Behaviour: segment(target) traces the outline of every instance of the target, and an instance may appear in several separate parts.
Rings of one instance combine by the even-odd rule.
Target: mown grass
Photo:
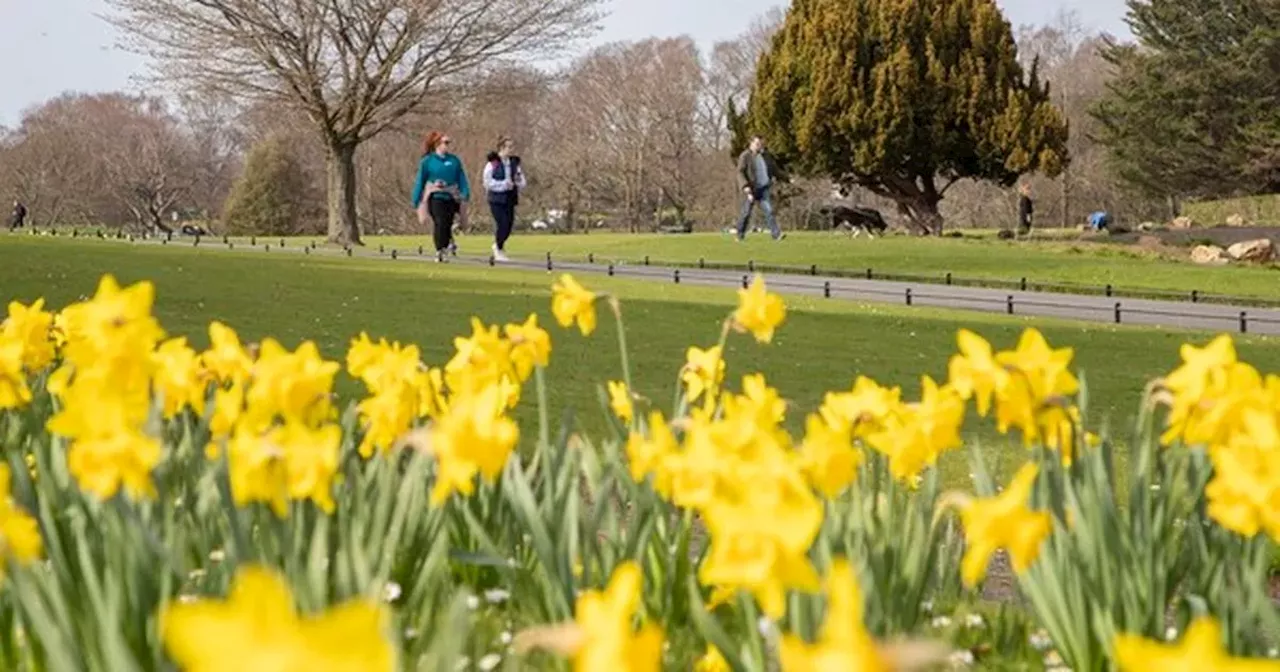
[[[595,437],[607,431],[599,401],[600,385],[621,376],[615,328],[604,311],[598,332],[588,339],[551,323],[548,292],[554,277],[545,273],[400,261],[356,259],[94,241],[0,236],[0,299],[28,301],[44,296],[54,308],[91,294],[102,273],[114,273],[123,283],[149,279],[157,284],[156,313],[170,334],[188,336],[197,348],[207,345],[207,323],[216,319],[232,325],[249,341],[273,335],[290,348],[305,339],[314,340],[328,358],[343,359],[349,340],[361,331],[419,345],[428,364],[442,365],[452,353],[454,336],[467,333],[472,314],[490,323],[517,321],[536,311],[552,335],[554,347],[548,378],[554,414],[573,413]],[[727,354],[730,384],[737,389],[742,375],[760,371],[792,402],[787,424],[794,433],[802,432],[804,414],[817,408],[826,390],[848,389],[859,373],[903,388],[906,395],[916,395],[923,373],[943,380],[959,326],[975,329],[1000,346],[1012,346],[1025,326],[1038,325],[1054,345],[1075,347],[1078,369],[1088,378],[1093,426],[1111,422],[1126,431],[1146,382],[1175,366],[1181,343],[1207,341],[1209,334],[1006,317],[954,311],[861,305],[849,302],[789,297],[789,317],[771,345],[762,347],[746,337],[731,337]],[[677,373],[689,345],[711,346],[719,336],[721,322],[737,300],[734,291],[593,277],[582,279],[591,288],[616,294],[623,300],[636,389],[669,412]],[[1248,336],[1238,341],[1241,355],[1267,372],[1280,369],[1280,341]],[[969,426],[973,438],[993,446],[995,462],[1011,464],[1021,456],[1008,440],[995,438],[988,423],[975,420]],[[944,466],[948,480],[964,478],[967,457],[958,453]],[[347,399],[361,392],[357,384],[341,376],[337,391]],[[535,427],[531,401],[520,409],[522,427]]]
[[[872,240],[831,233],[794,233],[778,244],[764,234],[753,234],[740,244],[726,234],[698,234],[680,235],[603,233],[584,235],[516,234],[508,244],[508,253],[517,258],[543,258],[547,252],[558,258],[581,260],[592,254],[599,262],[616,261],[641,263],[647,254],[655,264],[664,261],[691,263],[699,261],[745,264],[752,260],[758,263],[861,272],[869,267],[878,273],[932,276],[941,281],[948,272],[956,278],[1009,282],[1056,283],[1091,286],[1099,290],[1109,284],[1121,290],[1148,291],[1154,290],[1280,299],[1280,276],[1274,268],[1251,266],[1196,266],[1187,261],[1164,259],[1132,246],[1049,239],[1049,234],[1034,241],[1001,241],[987,235],[967,235],[962,238],[922,238],[895,236]],[[412,250],[432,244],[428,236],[371,236],[366,238],[367,245]],[[460,246],[465,253],[487,254],[492,241],[487,234],[459,236]]]

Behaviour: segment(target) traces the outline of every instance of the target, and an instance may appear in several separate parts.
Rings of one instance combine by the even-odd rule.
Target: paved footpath
[[[827,297],[840,300],[994,312],[1004,314],[1223,332],[1280,335],[1280,309],[1145,299],[995,289],[924,283],[770,273],[763,273],[770,288],[777,293]],[[623,278],[716,287],[741,287],[750,277],[739,271],[552,260],[524,258],[496,265],[501,268],[608,275]],[[273,244],[263,241],[254,248],[268,254],[286,253],[383,259],[393,263],[435,263],[430,251],[420,256],[415,249],[393,251],[373,243],[348,253],[339,248]],[[490,265],[488,257],[459,256],[449,262],[466,265]],[[206,239],[199,244],[199,248],[228,249],[220,239]],[[176,239],[168,245],[191,246],[191,239]],[[134,244],[162,244],[159,239]],[[247,249],[241,244],[234,249]]]

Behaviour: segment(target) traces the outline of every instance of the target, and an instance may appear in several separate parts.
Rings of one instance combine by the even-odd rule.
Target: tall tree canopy
[[[334,242],[360,243],[356,209],[356,148],[423,104],[430,94],[508,60],[531,61],[555,55],[596,28],[600,0],[107,0],[117,11],[113,21],[135,39],[137,51],[153,57],[160,76],[184,88],[209,89],[239,97],[287,102],[307,115],[328,151],[329,236]]]
[[[772,151],[797,174],[828,177],[845,185],[857,185],[894,200],[910,224],[924,232],[939,232],[943,221],[937,207],[949,186],[962,179],[990,180],[1011,187],[1023,173],[1039,171],[1056,176],[1066,163],[1067,123],[1050,101],[1048,85],[1039,81],[1034,64],[1029,74],[1019,65],[1012,29],[993,0],[794,0],[782,28],[761,60],[745,119],[737,132],[762,134]]]
[[[1280,0],[1129,0],[1128,20],[1138,44],[1110,43],[1103,54],[1116,70],[1107,94],[1093,110],[1102,128],[1097,138],[1111,149],[1113,162],[1121,177],[1151,195],[1205,197],[1280,191],[1280,27]]]

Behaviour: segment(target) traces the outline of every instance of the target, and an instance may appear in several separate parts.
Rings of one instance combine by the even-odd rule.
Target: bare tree
[[[1018,32],[1019,60],[1029,69],[1036,61],[1052,82],[1055,101],[1072,122],[1076,121],[1071,112],[1080,105],[1082,91],[1078,83],[1081,77],[1074,67],[1083,55],[1081,51],[1090,35],[1077,11],[1061,9],[1052,24],[1038,27],[1022,26]],[[1058,179],[1061,199],[1060,222],[1063,228],[1070,226],[1073,177],[1072,167],[1069,162]],[[1082,135],[1077,132],[1070,134],[1067,143],[1069,155],[1075,157],[1082,149]],[[1073,131],[1081,130],[1073,122]]]
[[[358,244],[356,148],[385,130],[437,91],[458,85],[464,77],[508,59],[536,60],[553,56],[595,29],[601,0],[171,0],[107,0],[118,11],[110,20],[134,38],[133,49],[154,58],[160,78],[188,87],[210,89],[239,97],[288,101],[306,114],[327,150],[329,237],[334,242]]]
[[[224,96],[201,95],[197,92],[190,92],[179,97],[180,114],[183,124],[188,130],[195,147],[196,165],[195,187],[190,192],[190,205],[203,213],[209,221],[218,219],[233,182],[241,169],[242,158],[249,146],[244,129],[237,121],[241,111],[234,101]]]
[[[89,142],[88,151],[100,167],[107,189],[130,214],[141,229],[152,232],[168,232],[172,229],[164,220],[181,200],[188,197],[198,178],[198,149],[195,142],[161,100],[153,98],[126,96],[118,94],[103,94],[84,99],[86,110],[96,123],[86,137]]]
[[[90,111],[91,99],[85,95],[65,94],[26,111],[19,126],[6,137],[0,162],[5,165],[6,188],[27,204],[33,221],[60,224],[72,221],[83,223],[115,223],[118,219],[112,206],[118,205],[106,190],[106,178],[102,173],[99,157],[91,151],[91,136],[102,124]]]

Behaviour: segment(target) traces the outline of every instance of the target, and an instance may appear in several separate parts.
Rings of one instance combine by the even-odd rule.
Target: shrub
[[[243,171],[233,186],[223,210],[223,222],[226,232],[233,235],[284,236],[318,232],[322,214],[323,199],[315,190],[303,164],[292,149],[282,140],[274,138],[257,143],[248,154]]]

